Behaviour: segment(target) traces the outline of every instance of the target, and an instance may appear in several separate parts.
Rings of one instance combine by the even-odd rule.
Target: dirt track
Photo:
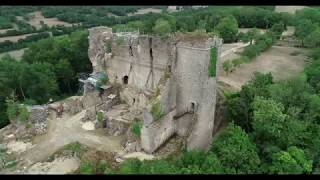
[[[62,118],[56,118],[49,119],[49,128],[47,134],[38,137],[34,139],[35,146],[22,154],[21,158],[30,165],[31,164],[44,160],[60,148],[67,144],[77,141],[87,146],[95,148],[100,151],[113,152],[117,151],[121,148],[120,141],[122,137],[115,137],[107,136],[97,131],[86,131],[81,128],[81,123],[80,119],[84,116],[85,112],[86,111],[82,111],[74,116],[70,116],[66,115]]]

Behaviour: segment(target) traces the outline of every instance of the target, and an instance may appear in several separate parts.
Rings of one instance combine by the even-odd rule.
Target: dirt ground
[[[7,40],[9,41],[16,42],[21,39],[23,39],[27,37],[28,36],[35,34],[38,34],[36,33],[32,33],[30,34],[26,34],[14,36],[1,37],[0,40],[0,42],[3,42]]]
[[[246,33],[250,30],[254,28],[239,28],[239,32]],[[266,31],[266,29],[258,29],[260,33],[265,33]]]
[[[63,25],[67,27],[73,26],[72,25],[72,24],[58,20],[57,18],[45,18],[40,11],[35,11],[37,12],[30,13],[30,14],[32,17],[30,21],[28,21],[29,24],[37,28],[37,29],[41,28],[40,20],[41,21],[42,21],[50,27],[57,25]]]
[[[64,115],[62,118],[49,118],[49,128],[47,133],[41,136],[36,137],[33,142],[35,146],[23,153],[20,157],[20,159],[23,159],[25,164],[29,165],[33,164],[37,162],[43,161],[59,149],[65,145],[77,141],[87,146],[92,147],[100,151],[115,152],[121,149],[120,142],[122,138],[121,136],[116,137],[112,136],[106,136],[106,134],[100,131],[87,131],[81,128],[81,119],[85,114],[85,110],[73,116]]]
[[[220,72],[223,72],[219,77],[218,81],[220,81],[226,86],[231,87],[236,90],[240,90],[242,85],[249,81],[255,72],[259,72],[266,73],[271,72],[275,80],[287,79],[295,76],[299,74],[303,70],[305,62],[307,58],[306,53],[307,55],[307,50],[293,47],[288,47],[274,46],[268,50],[269,51],[264,52],[259,56],[257,58],[253,59],[251,63],[242,64],[233,72],[227,75],[222,69]],[[296,51],[301,52],[301,53],[295,56],[289,54]]]
[[[25,49],[22,49],[11,51],[5,53],[1,53],[0,55],[0,59],[7,54],[8,54],[12,57],[19,61],[20,61],[24,53],[24,51],[28,48],[23,48]]]
[[[308,6],[276,6],[275,11],[278,12],[286,12],[294,14],[296,11],[307,7]]]

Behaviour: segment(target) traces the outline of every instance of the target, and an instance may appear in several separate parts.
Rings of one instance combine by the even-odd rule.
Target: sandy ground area
[[[233,72],[227,75],[222,70],[219,72],[223,72],[219,77],[218,81],[220,81],[226,85],[233,87],[236,90],[240,90],[242,85],[249,81],[255,72],[259,72],[266,73],[271,72],[275,80],[287,79],[295,76],[299,74],[303,70],[306,58],[307,51],[305,49],[290,47],[272,46],[268,51],[264,52],[259,56],[257,58],[253,59],[251,63],[242,64]],[[300,54],[296,56],[291,55],[291,53],[296,51],[300,52]]]

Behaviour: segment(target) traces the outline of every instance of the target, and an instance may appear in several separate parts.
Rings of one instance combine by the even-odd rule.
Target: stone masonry
[[[167,140],[175,134],[186,138],[188,150],[198,148],[207,149],[211,142],[214,123],[214,119],[216,99],[217,80],[216,76],[210,77],[208,71],[211,48],[217,48],[218,52],[216,64],[216,68],[218,71],[220,48],[223,42],[220,38],[204,36],[198,37],[192,37],[188,34],[176,35],[166,38],[144,35],[138,35],[134,33],[112,33],[112,28],[102,27],[89,28],[89,57],[92,63],[94,72],[103,72],[107,74],[110,82],[114,85],[121,86],[119,93],[121,100],[142,113],[143,121],[143,125],[141,135],[141,146],[144,151],[151,153],[155,151]],[[107,44],[111,44],[111,52],[106,52]],[[155,113],[156,109],[160,113],[159,118]]]

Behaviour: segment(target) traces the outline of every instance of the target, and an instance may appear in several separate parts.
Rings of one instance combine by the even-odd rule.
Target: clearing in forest
[[[221,74],[219,77],[219,81],[223,84],[229,86],[233,89],[240,90],[242,85],[243,85],[251,79],[254,73],[254,72],[258,72],[265,73],[271,72],[275,80],[289,79],[290,78],[299,75],[299,73],[303,71],[306,59],[307,59],[307,50],[302,48],[290,47],[274,46],[254,59],[249,63],[241,64],[236,70],[231,73],[227,74],[221,70]],[[227,56],[239,56],[233,53]],[[227,58],[222,58],[222,62]]]

